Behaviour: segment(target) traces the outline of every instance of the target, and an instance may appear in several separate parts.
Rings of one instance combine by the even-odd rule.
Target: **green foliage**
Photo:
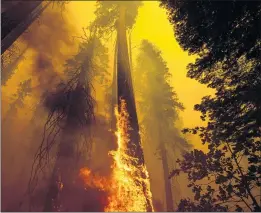
[[[214,1],[164,1],[161,4],[169,10],[169,20],[173,23],[176,37],[182,48],[191,54],[195,54],[199,56],[195,63],[189,65],[188,76],[212,88],[216,89],[215,97],[204,97],[201,103],[195,106],[195,110],[202,112],[202,121],[208,120],[206,127],[196,127],[192,129],[185,129],[184,132],[189,132],[200,136],[203,144],[208,142],[209,152],[205,154],[195,150],[191,153],[186,154],[184,160],[180,161],[180,170],[188,174],[193,189],[200,186],[193,181],[209,179],[215,183],[219,189],[215,194],[216,200],[211,203],[229,202],[229,208],[238,211],[246,210],[255,211],[261,210],[258,201],[260,195],[261,167],[260,153],[261,149],[261,75],[260,48],[261,40],[259,30],[261,10],[260,2],[254,1],[231,1],[226,3]],[[195,204],[200,210],[200,202]],[[206,188],[200,190],[206,193]],[[177,175],[177,171],[172,174]],[[203,199],[202,194],[199,199]]]

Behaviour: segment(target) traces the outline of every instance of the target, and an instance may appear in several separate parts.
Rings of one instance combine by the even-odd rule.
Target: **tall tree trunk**
[[[47,7],[51,2],[51,1],[48,2],[43,5],[43,1],[21,1],[21,2],[15,5],[2,13],[1,12],[2,23],[1,30],[2,28],[1,41],[1,54],[3,54],[17,39],[34,21],[35,19],[41,15],[41,14]]]
[[[133,90],[131,73],[129,59],[127,39],[126,33],[125,16],[125,10],[127,9],[121,6],[120,11],[120,16],[118,22],[117,35],[118,39],[117,66],[117,90],[118,104],[120,103],[121,99],[125,100],[127,105],[127,109],[129,116],[129,120],[131,128],[129,131],[129,134],[131,143],[128,144],[129,155],[134,157],[138,159],[138,165],[144,165],[144,158],[139,132],[139,128],[137,116]],[[120,111],[120,105],[119,108]]]
[[[168,164],[167,153],[166,149],[164,145],[164,143],[160,142],[160,151],[162,163],[163,168],[164,182],[165,188],[165,192],[166,208],[167,212],[171,212],[174,211],[173,202],[173,198],[172,194],[171,185],[169,177],[169,171]]]
[[[126,154],[138,160],[132,162],[133,165],[137,167],[144,166],[144,156],[141,144],[141,141],[139,133],[139,128],[137,115],[134,97],[132,81],[130,65],[128,49],[127,37],[126,33],[125,14],[126,8],[122,5],[120,8],[120,13],[118,21],[117,32],[117,38],[118,44],[117,49],[117,84],[118,110],[120,113],[121,107],[120,103],[122,99],[126,102],[126,109],[129,115],[129,120],[130,128],[128,129],[128,133],[130,141],[127,145],[128,149]],[[147,212],[152,212],[152,205],[149,199],[146,196],[147,204]],[[144,193],[144,196],[147,189],[145,183],[141,182],[142,183],[136,183],[142,185]]]

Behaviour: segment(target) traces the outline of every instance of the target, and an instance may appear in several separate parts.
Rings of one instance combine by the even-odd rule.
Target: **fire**
[[[116,151],[109,152],[109,155],[114,159],[114,164],[112,167],[112,174],[110,178],[106,178],[102,177],[92,174],[90,170],[86,168],[81,169],[80,174],[84,181],[87,187],[97,188],[100,190],[106,191],[108,195],[107,200],[107,204],[104,208],[104,212],[142,212],[153,211],[152,202],[152,195],[150,191],[150,185],[148,173],[146,168],[144,165],[140,166],[134,166],[138,164],[133,163],[139,160],[127,155],[127,146],[130,141],[128,136],[129,122],[129,117],[128,113],[126,109],[126,103],[123,99],[120,104],[120,113],[116,109],[117,127],[117,132],[116,132],[118,147]]]

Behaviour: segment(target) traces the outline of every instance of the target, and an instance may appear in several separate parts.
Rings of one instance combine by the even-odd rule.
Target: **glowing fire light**
[[[126,102],[123,100],[121,100],[120,111],[116,110],[117,126],[117,132],[116,132],[118,147],[116,151],[109,152],[115,162],[112,168],[112,174],[110,178],[106,178],[102,177],[92,174],[90,170],[86,168],[81,169],[80,174],[84,181],[87,187],[97,188],[100,190],[106,191],[108,195],[107,200],[107,204],[104,208],[104,212],[147,212],[149,208],[153,212],[152,201],[152,195],[150,191],[150,184],[147,170],[144,165],[140,166],[134,166],[133,162],[138,160],[127,154],[127,144],[130,143],[128,134],[129,124],[129,117],[128,113],[126,109]]]

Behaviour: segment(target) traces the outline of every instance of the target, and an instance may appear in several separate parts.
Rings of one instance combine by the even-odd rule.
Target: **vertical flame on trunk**
[[[116,133],[118,146],[117,150],[108,152],[110,156],[111,155],[114,161],[112,168],[112,173],[110,178],[101,177],[96,175],[92,174],[90,170],[86,168],[81,169],[80,174],[84,181],[86,186],[93,188],[97,188],[106,192],[108,196],[107,197],[107,203],[104,208],[104,212],[148,212],[149,206],[152,207],[152,195],[150,189],[150,183],[148,173],[146,167],[143,165],[138,167],[136,162],[138,159],[132,157],[128,155],[128,143],[130,143],[128,132],[129,127],[129,117],[128,113],[126,109],[126,102],[123,100],[121,100],[120,105],[120,110],[115,110],[117,121],[117,131]]]

